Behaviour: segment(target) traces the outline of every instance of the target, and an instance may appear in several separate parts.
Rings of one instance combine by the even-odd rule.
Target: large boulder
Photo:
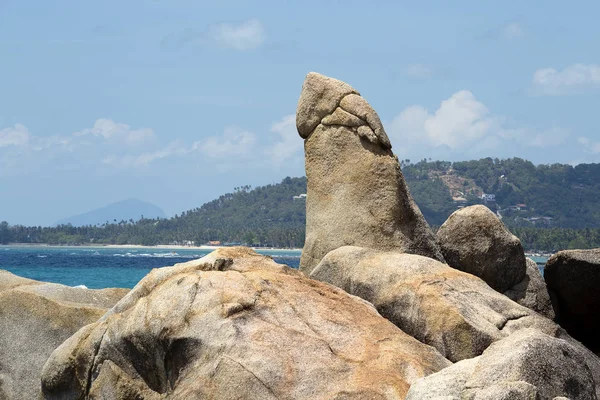
[[[55,351],[44,367],[42,382],[45,399],[109,398],[114,399],[188,399],[192,398],[235,399],[404,399],[410,385],[420,378],[447,367],[451,364],[433,348],[417,341],[380,316],[370,304],[339,289],[307,278],[301,273],[245,248],[223,248],[201,259],[170,267],[153,270],[139,284],[99,321],[83,328]]]
[[[441,371],[420,380],[410,388],[407,400],[455,399],[460,400],[550,400],[562,397],[572,400],[596,400],[595,384],[591,373],[580,350],[567,341],[549,336],[533,329],[526,329],[494,343],[479,357],[459,362]]]
[[[381,314],[405,332],[422,342],[435,347],[440,353],[453,362],[478,356],[492,343],[524,328],[534,327],[553,336],[558,335],[561,330],[556,324],[529,309],[519,305],[491,288],[481,279],[473,275],[459,271],[432,259],[421,256],[394,252],[387,252],[351,246],[345,246],[328,253],[311,273],[310,277],[339,287],[372,303]]]
[[[129,291],[125,289],[113,289],[93,290],[37,281],[20,277],[0,269],[0,399],[21,399],[28,400],[38,398],[40,394],[40,380],[42,367],[52,352],[62,343],[82,327],[96,321],[111,307]]]
[[[544,269],[544,276],[557,316],[557,321],[574,337],[596,352],[600,351],[600,257],[600,248],[591,250],[567,250],[558,252],[549,258]]]
[[[512,300],[550,319],[554,319],[555,315],[548,291],[543,277],[538,267],[536,262],[527,257],[527,265],[526,274],[522,281],[504,293],[508,297]]]
[[[315,73],[309,73],[304,83],[298,105],[296,119],[298,132],[305,141],[305,162],[307,179],[306,226],[306,239],[299,268],[308,274],[329,251],[345,245],[354,245],[385,250],[394,250],[423,255],[444,261],[433,234],[410,194],[402,174],[398,160],[391,151],[391,145],[378,116],[366,100],[354,89],[346,83]]]
[[[452,267],[479,277],[496,290],[503,293],[523,280],[526,274],[526,259],[520,240],[508,231],[504,225],[492,211],[483,205],[475,205],[455,211],[439,229],[437,233],[437,239],[440,245],[446,262]]]

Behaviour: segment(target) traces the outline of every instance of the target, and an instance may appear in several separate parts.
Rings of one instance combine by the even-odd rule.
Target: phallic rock
[[[558,252],[549,258],[544,269],[544,276],[557,316],[557,321],[575,338],[579,340],[589,348],[596,352],[600,352],[600,319],[599,315],[600,305],[600,248],[591,250],[567,250]]]
[[[526,260],[520,240],[509,232],[504,225],[493,212],[483,205],[475,205],[455,211],[440,228],[437,233],[437,239],[441,247],[443,255],[447,263],[452,267],[479,277],[496,290],[503,293],[523,280],[526,274]]]
[[[426,221],[411,196],[404,180],[397,157],[392,154],[390,141],[377,114],[369,104],[358,92],[346,83],[315,73],[309,73],[304,83],[298,105],[296,117],[297,128],[301,137],[305,139],[305,161],[307,178],[306,229],[306,239],[299,268],[308,274],[330,250],[346,245],[354,245],[385,250],[394,250],[423,255],[443,261],[443,257]]]
[[[597,400],[594,380],[582,353],[568,341],[549,336],[533,329],[525,329],[493,344],[479,357],[459,362],[439,372],[421,379],[411,387],[407,399],[414,400],[446,399],[487,400],[501,399],[512,400],[549,400],[564,397],[574,400]]]
[[[307,278],[301,273],[245,248],[223,248],[201,259],[170,267],[153,270],[139,284],[99,321],[83,328],[55,351],[44,367],[42,384],[45,399],[109,398],[114,399],[185,399],[196,398],[225,399],[404,399],[410,385],[418,379],[451,365],[434,348],[420,343],[380,316],[370,304],[339,289]]]
[[[114,289],[92,290],[36,281],[17,276],[7,271],[0,270],[0,399],[27,400],[40,398],[40,380],[42,367],[54,349],[85,325],[96,321],[111,307],[129,291],[125,289]]]
[[[492,343],[504,338],[518,330],[534,327],[555,337],[561,329],[551,321],[516,303],[492,289],[478,277],[459,271],[432,259],[421,256],[394,252],[386,252],[351,246],[345,246],[328,253],[313,271],[310,277],[339,287],[372,303],[381,314],[405,332],[422,342],[435,347],[444,356],[454,362],[478,356]]]
[[[539,313],[549,319],[554,319],[555,315],[548,291],[543,277],[538,267],[536,262],[531,259],[527,258],[527,265],[526,274],[522,281],[504,293],[508,297],[519,304]]]

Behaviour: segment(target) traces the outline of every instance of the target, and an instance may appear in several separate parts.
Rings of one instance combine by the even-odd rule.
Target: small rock
[[[483,205],[474,205],[454,212],[440,228],[437,233],[437,239],[440,245],[446,262],[452,267],[479,277],[496,290],[503,293],[523,280],[526,274],[526,260],[522,246],[518,238],[510,233],[494,213]]]

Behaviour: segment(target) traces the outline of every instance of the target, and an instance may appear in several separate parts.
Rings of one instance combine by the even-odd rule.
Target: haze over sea
[[[132,288],[152,269],[168,266],[202,257],[213,250],[209,249],[127,248],[91,247],[8,246],[0,246],[0,269],[4,269],[23,277],[42,281],[58,283],[70,286],[84,285],[88,288],[95,289],[111,287]],[[262,254],[271,255],[277,262],[294,268],[298,268],[301,251],[297,250],[257,250]]]

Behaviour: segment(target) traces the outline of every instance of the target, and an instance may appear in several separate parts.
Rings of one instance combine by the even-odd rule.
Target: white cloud
[[[431,115],[426,108],[419,106],[411,106],[400,113],[391,123],[391,131],[400,132],[403,137],[408,137],[418,141],[425,141],[436,146],[445,145],[452,149],[467,145],[484,136],[497,124],[497,120],[491,116],[487,107],[475,99],[474,95],[470,91],[464,90],[454,94],[448,99],[443,101],[437,111]]]
[[[30,138],[30,134],[28,130],[24,125],[20,124],[15,124],[14,126],[0,130],[0,148],[11,146],[24,146],[28,145]]]
[[[251,132],[240,129],[236,127],[227,127],[222,135],[218,136],[212,136],[194,143],[192,147],[192,151],[198,151],[208,158],[227,158],[251,155],[255,152],[256,136]]]
[[[502,29],[502,33],[505,38],[510,39],[515,39],[524,36],[524,32],[522,28],[519,24],[515,22],[511,22],[503,27]]]
[[[182,156],[187,154],[192,150],[185,148],[178,140],[171,143],[165,147],[151,152],[147,152],[137,155],[128,154],[123,156],[119,156],[112,154],[107,156],[102,159],[103,164],[121,168],[142,167],[147,167],[154,161],[174,156]]]
[[[212,37],[218,45],[225,48],[229,48],[237,50],[249,50],[257,48],[263,44],[266,38],[265,30],[261,22],[255,19],[252,19],[239,24],[229,24],[225,23],[216,25],[212,27],[211,32]]]
[[[277,135],[279,140],[266,148],[265,152],[275,166],[279,166],[287,162],[296,161],[297,157],[303,156],[303,142],[297,132],[295,120],[295,115],[288,115],[283,118],[271,126],[271,132]]]
[[[430,148],[442,148],[452,153],[458,154],[462,153],[471,154],[498,148],[508,141],[527,147],[540,148],[545,148],[559,145],[565,142],[570,132],[559,127],[552,127],[548,129],[539,129],[528,127],[510,127],[506,117],[495,115],[468,90],[463,90],[453,94],[450,98],[441,102],[439,108],[433,113],[419,105],[407,107],[388,124],[388,130],[393,142],[401,143],[400,151],[409,155],[410,150],[423,146]]]
[[[101,118],[96,120],[92,128],[87,128],[74,134],[74,136],[80,136],[91,135],[97,137],[101,137],[107,140],[122,142],[132,145],[136,145],[155,139],[155,134],[153,130],[149,128],[131,129],[130,125],[116,122],[110,119]]]
[[[579,137],[578,139],[578,143],[582,145],[585,148],[586,152],[594,154],[600,154],[600,142],[594,142],[591,140],[585,137]]]
[[[430,67],[426,65],[422,64],[409,64],[406,69],[406,74],[411,77],[416,78],[424,79],[433,76],[434,70]]]
[[[567,67],[560,71],[553,68],[545,68],[539,69],[534,73],[532,82],[535,91],[541,94],[552,95],[566,94],[572,92],[588,88],[600,88],[600,65],[594,64],[575,64]]]

